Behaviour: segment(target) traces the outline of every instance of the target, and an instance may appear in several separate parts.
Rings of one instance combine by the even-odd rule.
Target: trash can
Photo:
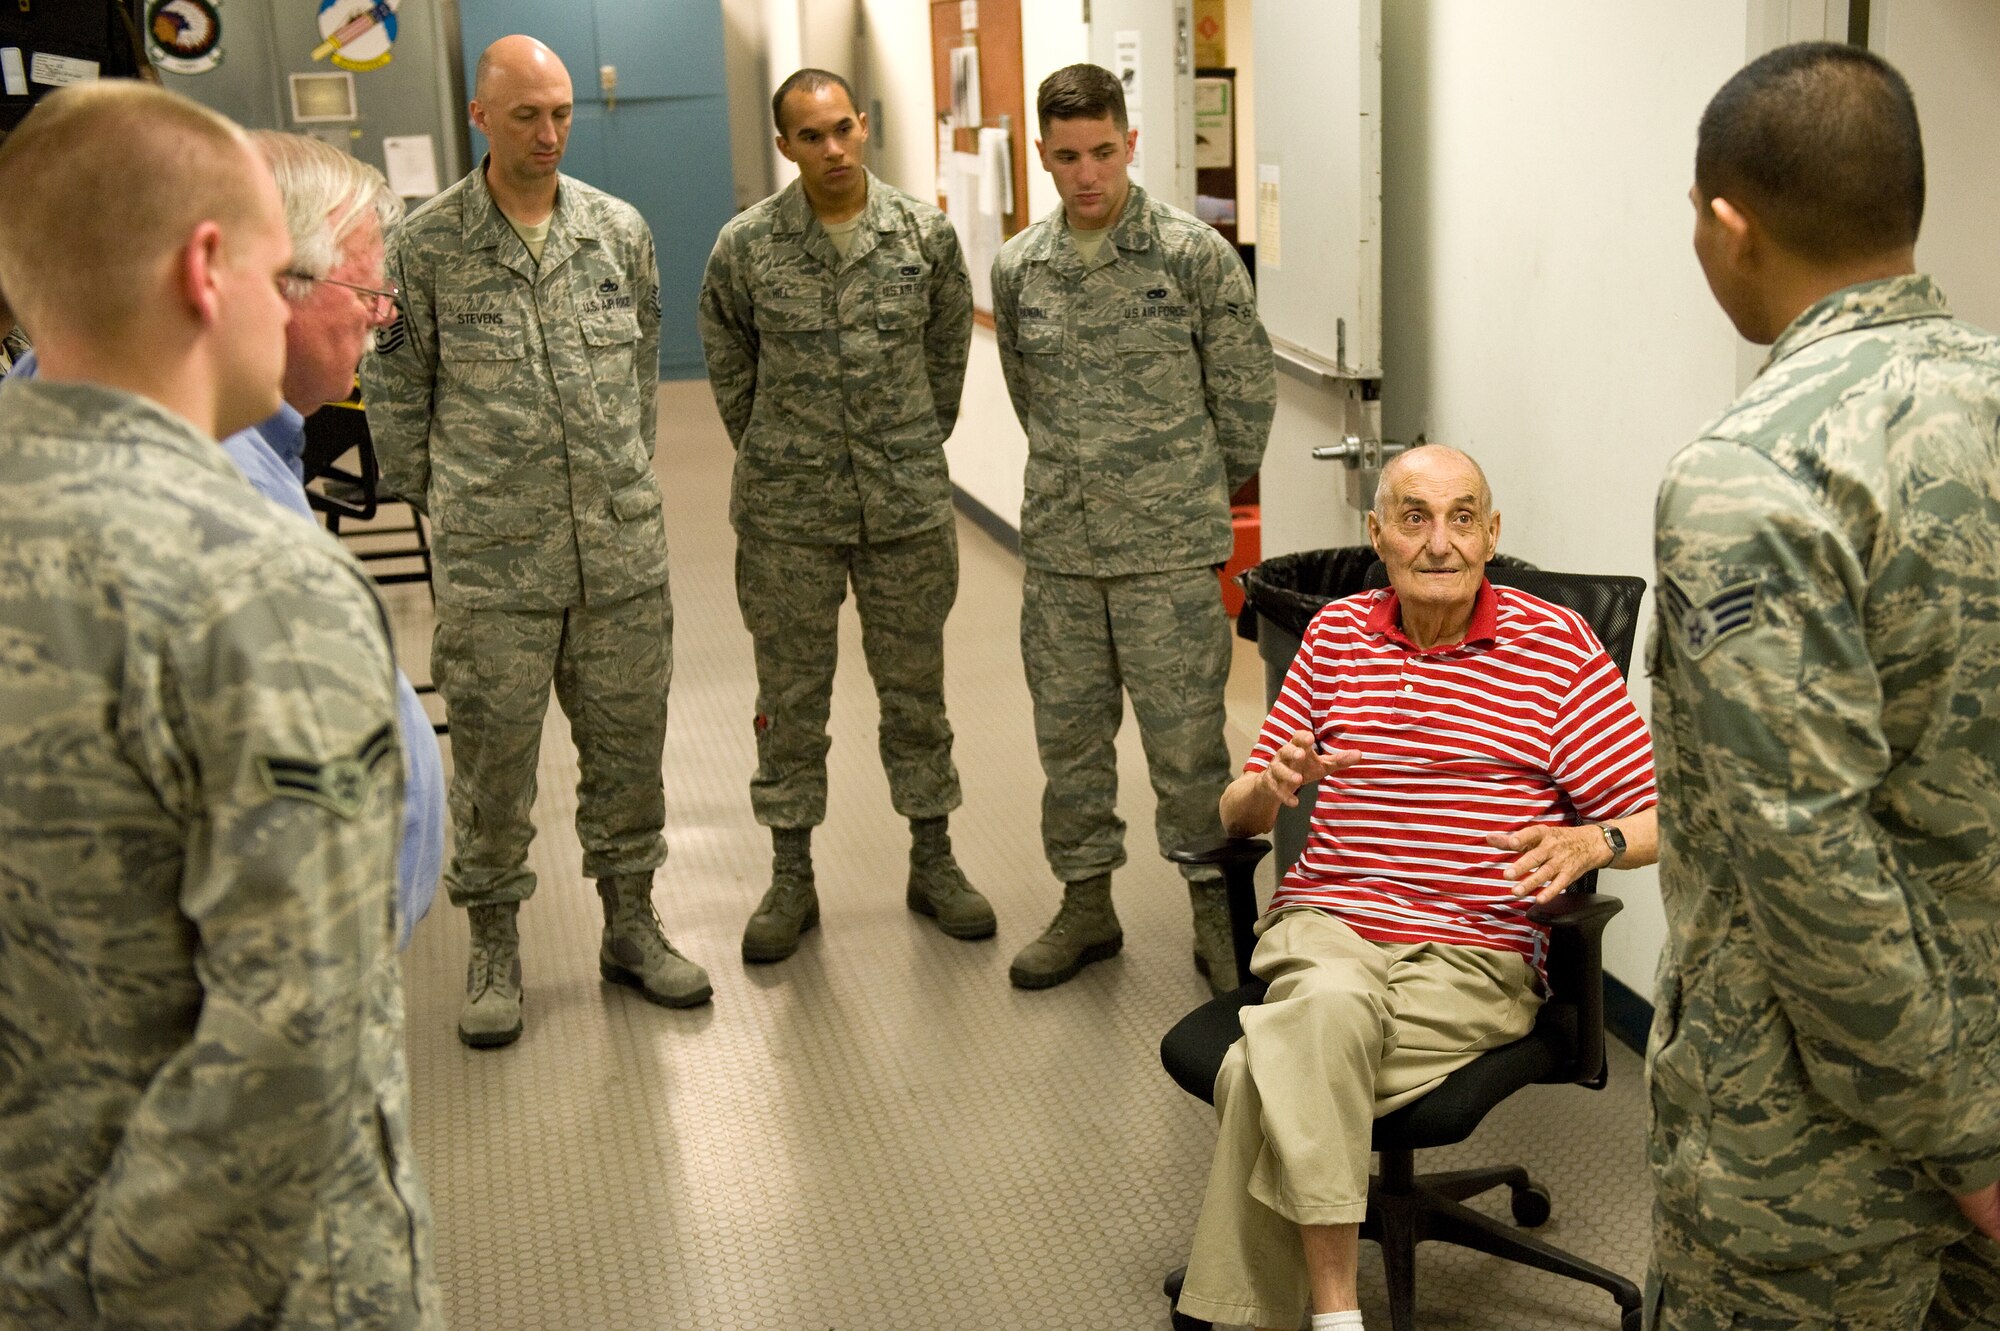
[[[1328,603],[1366,590],[1369,568],[1380,561],[1372,547],[1362,545],[1301,552],[1268,559],[1240,575],[1247,605],[1237,622],[1239,636],[1257,642],[1265,670],[1267,707],[1276,700],[1311,619]],[[1274,861],[1280,879],[1303,849],[1317,792],[1316,784],[1302,788],[1297,808],[1280,807],[1273,835]],[[1495,555],[1492,564],[1520,568],[1534,567],[1510,556]]]

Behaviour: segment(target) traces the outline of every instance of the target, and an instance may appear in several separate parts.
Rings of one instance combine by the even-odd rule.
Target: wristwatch
[[[1626,839],[1619,829],[1608,824],[1599,824],[1598,828],[1603,835],[1606,843],[1611,852],[1611,859],[1607,867],[1615,866],[1628,849]]]

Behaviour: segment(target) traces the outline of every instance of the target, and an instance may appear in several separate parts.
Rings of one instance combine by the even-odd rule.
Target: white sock
[[[1362,1313],[1358,1310],[1343,1310],[1339,1311],[1312,1314],[1310,1324],[1311,1331],[1363,1331]]]

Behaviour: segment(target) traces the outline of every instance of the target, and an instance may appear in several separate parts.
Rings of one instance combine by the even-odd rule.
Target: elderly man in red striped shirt
[[[1197,1318],[1292,1331],[1310,1300],[1313,1331],[1361,1327],[1356,1284],[1358,1226],[1366,1210],[1372,1120],[1431,1091],[1447,1073],[1529,1032],[1540,1004],[1546,933],[1525,915],[1592,869],[1652,864],[1658,849],[1649,736],[1614,664],[1578,614],[1484,579],[1501,528],[1482,469],[1461,451],[1430,444],[1399,456],[1384,469],[1367,525],[1392,587],[1331,603],[1313,621],[1242,774],[1223,793],[1220,816],[1231,836],[1262,835],[1305,783],[1322,782],[1306,845],[1262,919],[1251,967],[1270,984],[1263,1004],[1242,1011],[1243,1036],[1230,1050],[1215,1087],[1221,1134],[1179,1308]]]

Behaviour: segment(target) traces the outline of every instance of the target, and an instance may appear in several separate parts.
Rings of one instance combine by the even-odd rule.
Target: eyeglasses
[[[286,294],[291,299],[300,299],[312,283],[321,283],[346,289],[363,298],[371,314],[379,312],[384,301],[394,309],[401,291],[394,282],[382,289],[363,286],[327,277],[317,276],[294,270],[289,270],[281,274],[288,287]]]

